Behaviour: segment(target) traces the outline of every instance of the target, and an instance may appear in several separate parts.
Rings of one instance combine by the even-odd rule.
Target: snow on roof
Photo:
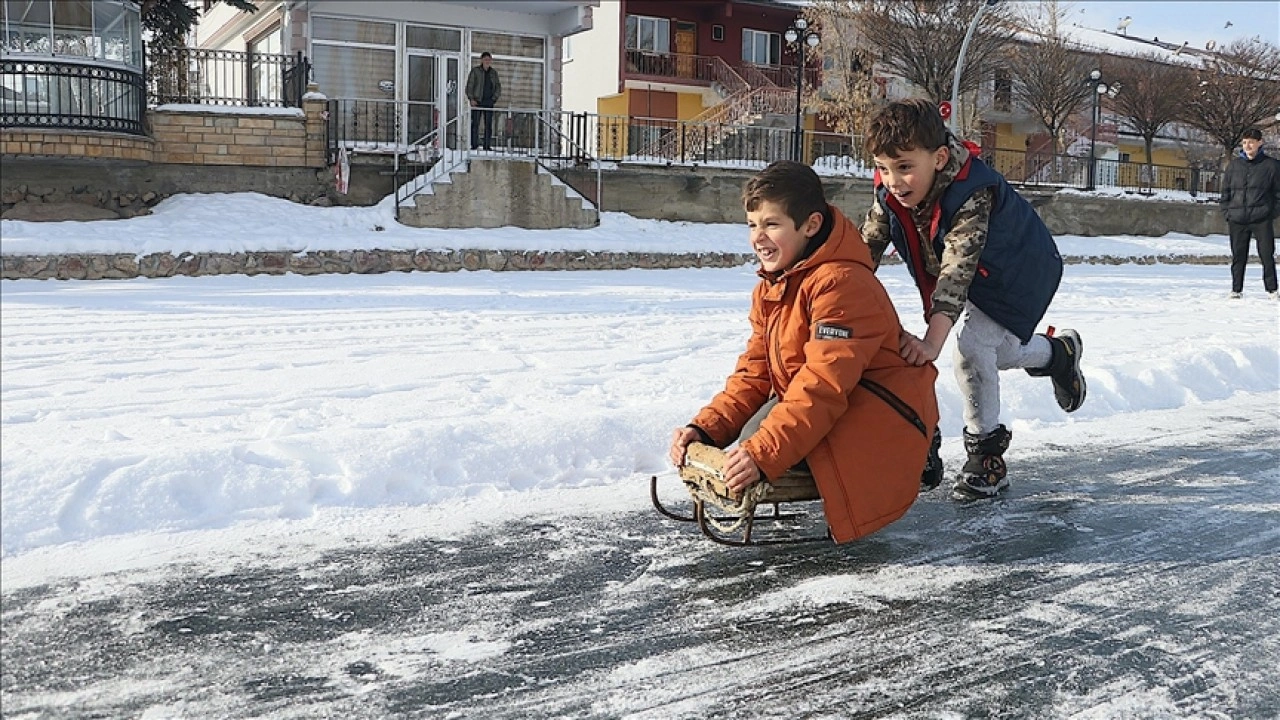
[[[1184,65],[1197,68],[1202,66],[1206,57],[1210,55],[1207,49],[1192,47],[1186,42],[1176,44],[1159,40],[1158,38],[1147,39],[1073,24],[1063,29],[1062,36],[1069,42],[1083,48],[1110,55],[1130,56],[1151,55],[1165,63]]]

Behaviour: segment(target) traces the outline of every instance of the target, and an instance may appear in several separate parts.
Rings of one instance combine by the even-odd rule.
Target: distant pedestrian
[[[472,67],[468,77],[465,93],[472,109],[471,118],[471,149],[475,150],[481,146],[480,126],[483,122],[483,149],[492,150],[493,109],[500,97],[502,88],[498,73],[491,67],[492,57],[489,52],[482,52],[479,66]]]
[[[1242,296],[1251,235],[1255,240],[1262,268],[1264,289],[1274,298],[1279,299],[1275,261],[1275,219],[1280,216],[1280,160],[1267,156],[1262,147],[1262,134],[1258,128],[1250,128],[1244,132],[1241,142],[1241,152],[1231,160],[1225,171],[1220,203],[1228,225],[1232,259],[1231,263],[1232,289],[1229,297],[1238,299]]]

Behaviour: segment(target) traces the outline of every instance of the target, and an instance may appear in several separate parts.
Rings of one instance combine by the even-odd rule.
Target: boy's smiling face
[[[754,211],[747,212],[747,223],[750,233],[751,246],[760,261],[762,268],[768,272],[777,272],[788,268],[800,259],[810,239],[821,229],[823,214],[815,212],[798,227],[780,204],[770,201],[761,201]]]
[[[896,157],[885,155],[878,155],[874,157],[875,166],[885,187],[904,207],[913,208],[923,201],[932,186],[935,176],[946,164],[949,158],[949,151],[945,145],[934,150],[930,150],[919,148],[900,152]]]

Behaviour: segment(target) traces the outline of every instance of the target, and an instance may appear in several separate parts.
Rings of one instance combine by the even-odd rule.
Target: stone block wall
[[[0,129],[0,156],[53,156],[67,158],[101,159],[149,162],[153,159],[155,142],[151,138],[92,131],[74,131],[30,128]]]
[[[326,168],[327,148],[326,100],[314,91],[304,98],[303,108],[258,112],[212,106],[171,106],[147,111],[150,138],[104,132],[17,128],[0,128],[0,151],[6,169],[0,180],[0,216],[9,219],[48,221],[126,218],[149,213],[152,206],[175,192],[214,192],[257,191],[312,204],[346,204],[346,197],[331,193],[331,172]],[[352,198],[354,204],[370,204],[386,194],[386,183],[375,180],[367,184],[378,196]],[[187,180],[175,182],[169,178],[185,176]]]
[[[284,112],[277,114],[232,114],[218,111],[214,108],[198,110],[153,110],[148,114],[155,145],[152,162],[178,164],[289,167],[322,167],[325,163],[325,133],[323,115],[324,101],[306,101],[309,108],[297,110],[295,114]]]

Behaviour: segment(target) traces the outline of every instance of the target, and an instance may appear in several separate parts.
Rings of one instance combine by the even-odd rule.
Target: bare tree
[[[938,102],[950,99],[954,72],[969,23],[976,13],[988,4],[987,0],[842,0],[856,28],[887,71],[905,79],[921,89],[928,99]],[[1006,3],[987,7],[968,48],[959,87],[961,93],[974,92],[1002,59],[1001,51],[1014,37],[1016,30],[1008,20],[1010,13]]]
[[[1192,72],[1188,67],[1168,64],[1161,56],[1152,53],[1130,58],[1109,56],[1104,59],[1102,70],[1109,84],[1118,89],[1109,103],[1113,113],[1123,118],[1131,128],[1143,138],[1145,151],[1146,177],[1155,178],[1152,155],[1154,138],[1165,128],[1178,120],[1185,110],[1188,101],[1189,89],[1193,84]]]
[[[806,98],[806,104],[813,109],[837,132],[850,134],[860,132],[865,126],[878,103],[873,74],[874,59],[854,25],[849,3],[845,0],[818,0],[803,12],[807,19],[821,30],[821,41],[815,51],[823,66],[821,86]]]
[[[1091,108],[1093,86],[1088,82],[1094,61],[1068,45],[1061,37],[1054,35],[1016,47],[1013,51],[1017,59],[1011,64],[1015,98],[1035,115],[1053,140],[1055,154],[1063,150],[1064,140],[1063,131],[1069,119],[1086,107]]]
[[[1215,140],[1228,157],[1248,128],[1269,123],[1280,107],[1280,47],[1256,38],[1235,41],[1205,61],[1205,67],[1196,73],[1196,83],[1189,95],[1186,106],[1186,121]]]

